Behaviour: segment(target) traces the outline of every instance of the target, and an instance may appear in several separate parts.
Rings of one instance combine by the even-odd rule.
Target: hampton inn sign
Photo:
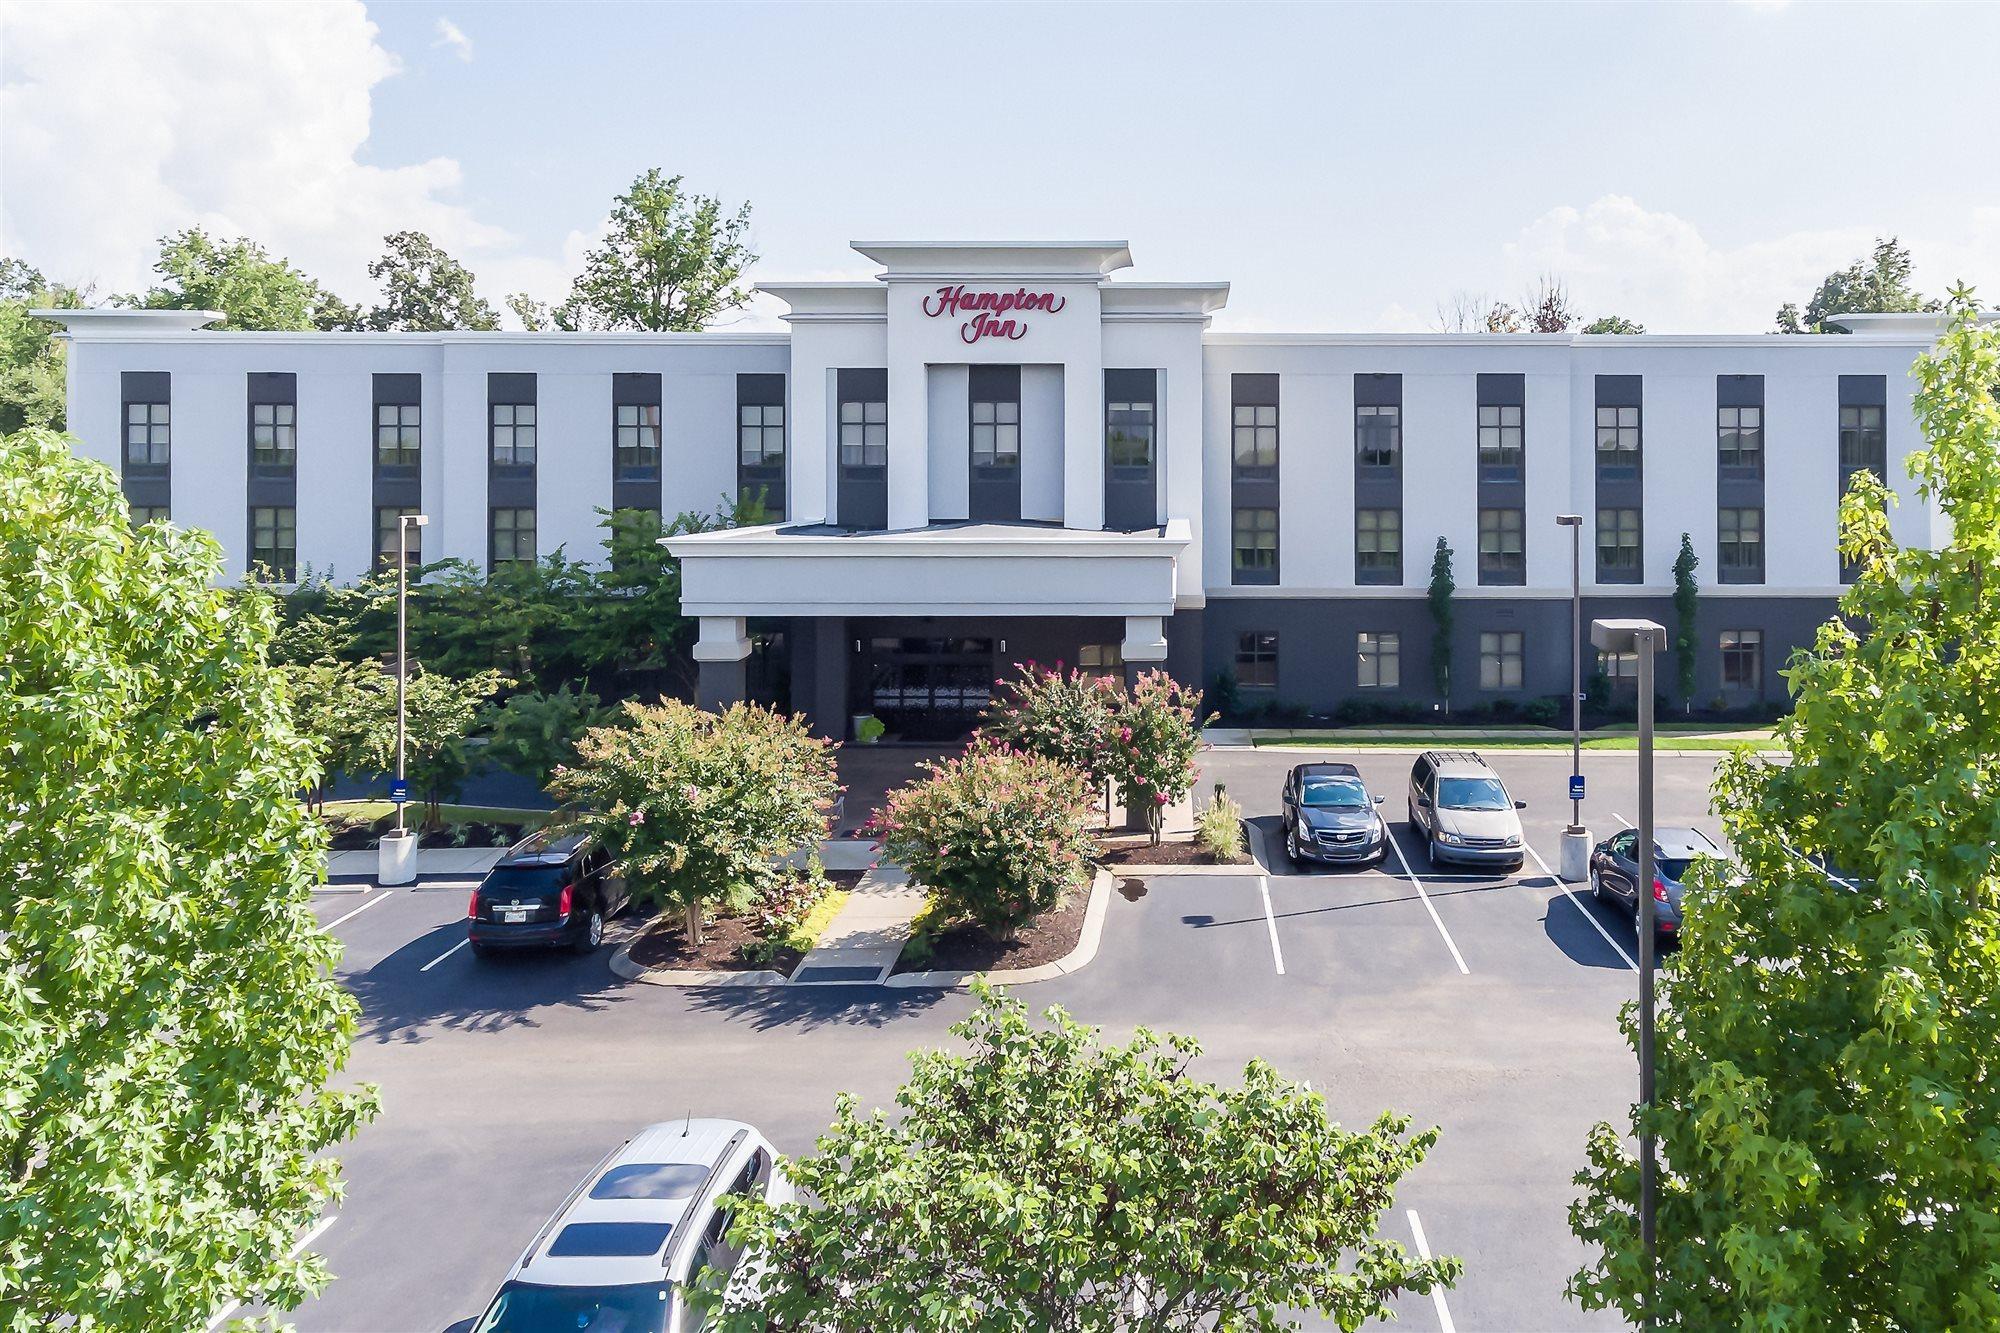
[[[1027,290],[970,292],[962,285],[943,286],[924,300],[923,309],[927,317],[936,318],[970,313],[973,317],[960,325],[960,337],[968,345],[989,337],[1019,340],[1027,334],[1028,326],[1025,321],[1002,317],[1016,311],[1059,312],[1067,305],[1067,297],[1048,291],[1032,292]]]

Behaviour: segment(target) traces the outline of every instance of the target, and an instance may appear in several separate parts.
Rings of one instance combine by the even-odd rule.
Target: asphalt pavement
[[[1036,1010],[1056,1003],[1121,1039],[1137,1025],[1192,1034],[1204,1043],[1203,1073],[1226,1080],[1257,1057],[1325,1092],[1338,1120],[1359,1129],[1388,1107],[1443,1128],[1441,1141],[1382,1221],[1386,1236],[1463,1257],[1467,1272],[1454,1292],[1399,1304],[1400,1326],[1420,1330],[1617,1329],[1616,1317],[1582,1312],[1562,1297],[1563,1281],[1587,1258],[1565,1224],[1589,1124],[1622,1116],[1637,1087],[1632,1058],[1614,1028],[1618,1006],[1635,993],[1631,919],[1556,883],[1532,855],[1520,875],[1434,874],[1402,824],[1410,755],[1347,754],[1378,794],[1403,852],[1377,871],[1294,871],[1271,836],[1285,769],[1323,754],[1269,749],[1207,753],[1203,786],[1220,779],[1245,807],[1267,863],[1261,873],[1128,876],[1112,899],[1098,958],[1077,974],[1017,989]],[[347,947],[340,971],[364,1007],[350,1075],[381,1086],[384,1114],[342,1150],[348,1192],[313,1246],[328,1257],[336,1281],[292,1318],[305,1333],[426,1333],[467,1326],[537,1229],[592,1164],[640,1125],[694,1113],[756,1122],[785,1153],[809,1152],[842,1089],[887,1106],[915,1049],[940,1044],[971,1002],[961,994],[859,987],[682,990],[619,982],[606,966],[611,948],[637,925],[620,919],[600,952],[475,960],[461,943],[468,882],[320,894],[315,911]],[[1491,763],[1521,800],[1529,844],[1552,868],[1568,813],[1566,753],[1495,753]],[[1592,834],[1605,837],[1637,814],[1633,755],[1585,754]],[[1661,759],[1658,818],[1721,833],[1706,805],[1711,756]]]

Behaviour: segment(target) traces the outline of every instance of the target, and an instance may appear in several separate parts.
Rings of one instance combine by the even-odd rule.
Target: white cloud
[[[1530,223],[1503,248],[1502,299],[1510,299],[1546,272],[1562,276],[1586,317],[1615,312],[1639,321],[1651,331],[1761,331],[1771,329],[1776,309],[1787,300],[1803,304],[1826,274],[1866,255],[1878,235],[1897,234],[1915,257],[1917,286],[1927,294],[1940,294],[1960,275],[1971,281],[2000,282],[2000,205],[1970,208],[1960,224],[1932,225],[1921,231],[1861,223],[1797,231],[1729,247],[1712,243],[1695,223],[1671,213],[1649,211],[1629,196],[1606,195],[1583,207],[1557,206]]]
[[[0,248],[68,281],[96,281],[101,294],[143,287],[159,236],[192,224],[258,240],[352,299],[373,293],[364,269],[389,231],[418,228],[478,269],[482,257],[513,250],[515,238],[452,200],[460,182],[460,165],[448,156],[388,167],[359,160],[370,131],[372,89],[400,69],[358,0],[319,3],[184,6],[11,3],[0,8],[6,32],[6,74],[0,97]]]
[[[471,39],[450,18],[440,17],[436,21],[435,29],[438,39],[431,46],[447,48],[463,62],[470,63],[473,59],[473,45]]]

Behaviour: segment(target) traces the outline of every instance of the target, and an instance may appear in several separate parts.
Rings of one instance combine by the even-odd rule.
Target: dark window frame
[[[1520,506],[1491,506],[1478,509],[1477,581],[1480,586],[1519,586],[1525,584],[1525,512]]]
[[[250,558],[249,569],[279,583],[297,583],[297,509],[295,505],[251,505],[249,509]],[[287,535],[290,541],[289,547],[281,543]]]
[[[126,399],[123,403],[124,448],[122,454],[124,471],[136,475],[165,475],[171,466],[172,441],[171,394],[165,399]],[[135,458],[133,451],[135,447],[143,450],[143,456]],[[135,427],[143,438],[134,440]]]
[[[1356,689],[1400,689],[1400,631],[1361,630],[1356,633]],[[1382,679],[1385,664],[1394,679]]]
[[[488,403],[488,448],[491,465],[497,472],[532,473],[538,464],[539,423],[538,404],[533,401],[496,401]],[[522,442],[523,431],[528,436],[524,446]],[[524,411],[528,414],[524,421],[520,415]],[[507,444],[502,445],[503,431]]]
[[[1759,629],[1724,629],[1718,634],[1719,688],[1724,691],[1761,691],[1763,687],[1763,631]]]
[[[488,537],[488,571],[494,572],[504,565],[533,563],[539,560],[539,538],[537,509],[532,506],[494,506],[489,509]],[[511,539],[512,554],[504,557],[500,554],[502,529],[501,518],[502,514],[513,516],[504,530]],[[519,552],[521,536],[524,532],[528,535],[530,554],[523,557]],[[522,526],[519,515],[528,515],[526,527]]]
[[[1241,689],[1276,692],[1279,682],[1279,633],[1274,630],[1248,630],[1238,632],[1236,650],[1232,665],[1237,685]]]
[[[1525,455],[1525,405],[1520,403],[1483,403],[1478,406],[1477,448],[1480,480],[1488,482],[1518,482],[1522,480]]]
[[[1640,583],[1643,575],[1643,510],[1635,506],[1600,505],[1597,510],[1594,534],[1598,583]],[[1621,540],[1627,533],[1626,517],[1629,517],[1630,545]],[[1631,554],[1629,564],[1618,554],[1628,550]],[[1607,544],[1607,535],[1615,540]],[[1613,553],[1613,558],[1607,558],[1607,552]]]
[[[413,506],[377,505],[375,509],[376,519],[376,555],[374,567],[377,571],[394,571],[397,546],[397,531],[401,515],[421,513],[420,508]],[[422,526],[412,526],[411,531],[412,542],[407,551],[406,568],[413,571],[422,565]]]
[[[375,431],[375,461],[378,469],[405,468],[415,470],[421,467],[422,445],[422,406],[421,402],[404,404],[376,402],[373,408]]]
[[[1356,463],[1363,476],[1389,478],[1400,476],[1403,456],[1402,404],[1398,403],[1356,403],[1354,420]]]
[[[1525,642],[1523,630],[1480,630],[1479,635],[1479,690],[1486,692],[1500,692],[1525,689]],[[1512,684],[1507,681],[1509,663],[1512,667]],[[1492,666],[1493,683],[1489,683],[1489,661]]]
[[[614,480],[651,481],[658,478],[661,464],[662,409],[660,404],[627,402],[613,404]]]
[[[1279,583],[1280,516],[1276,506],[1238,505],[1232,511],[1232,546],[1231,563],[1232,583],[1242,585],[1269,586]],[[1243,544],[1246,535],[1253,539],[1269,536],[1268,546],[1261,543]],[[1246,561],[1245,553],[1268,553],[1268,561],[1258,558]],[[1263,515],[1270,516],[1267,524],[1260,519]]]
[[[864,398],[856,399],[842,398],[837,407],[839,464],[848,467],[887,467],[887,401],[885,396],[881,399]]]
[[[1403,552],[1401,523],[1402,511],[1398,508],[1369,506],[1355,510],[1355,580],[1357,584],[1378,585],[1399,585],[1402,581]],[[1372,533],[1375,541],[1372,548],[1363,539]],[[1393,548],[1385,551],[1383,545],[1386,536]]]
[[[1763,471],[1764,410],[1761,404],[1722,404],[1716,408],[1718,465],[1724,470],[1724,475],[1749,479],[1761,478]],[[1754,414],[1754,419],[1746,422],[1743,417],[1745,413]]]
[[[1724,583],[1762,583],[1765,571],[1764,510],[1760,506],[1726,506],[1718,509],[1717,556],[1718,581]],[[1753,519],[1750,529],[1744,527],[1745,515]]]

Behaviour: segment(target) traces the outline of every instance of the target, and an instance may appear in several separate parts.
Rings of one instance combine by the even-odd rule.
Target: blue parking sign
[[[390,790],[390,798],[393,803],[404,804],[408,802],[408,783],[406,779],[392,779]]]
[[[1572,774],[1569,779],[1569,799],[1573,801],[1580,801],[1585,799],[1585,777],[1580,774]]]

